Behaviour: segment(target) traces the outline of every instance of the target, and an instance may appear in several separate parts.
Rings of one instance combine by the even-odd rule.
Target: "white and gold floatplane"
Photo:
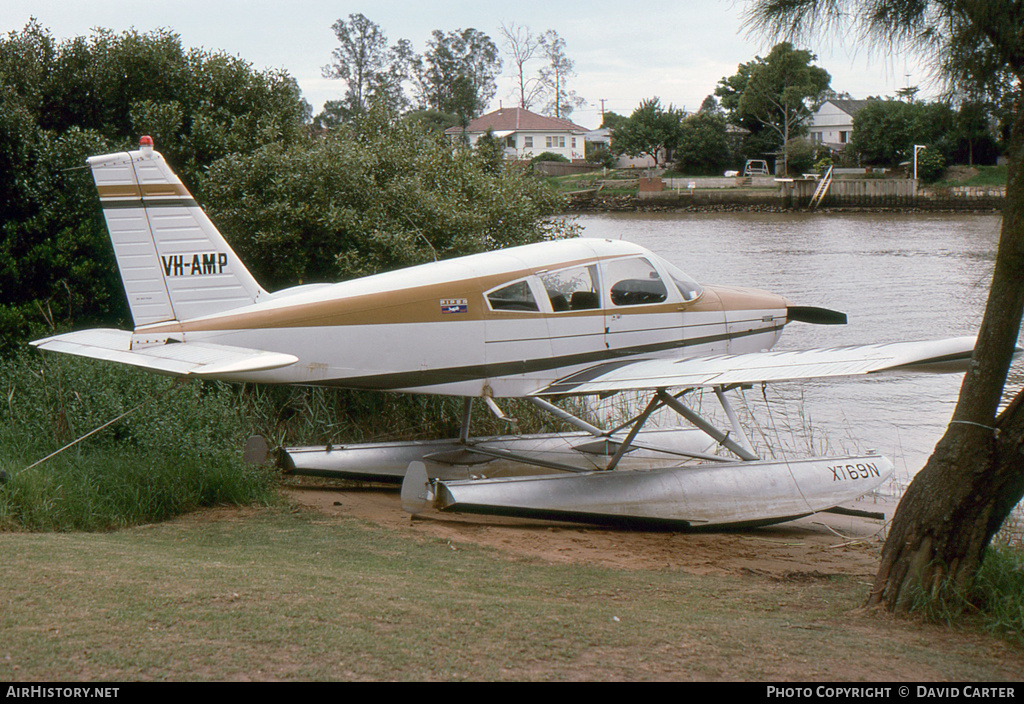
[[[148,139],[137,150],[89,158],[134,323],[134,330],[93,329],[63,334],[32,342],[37,348],[128,364],[162,374],[234,382],[311,385],[458,396],[465,399],[461,437],[447,440],[283,449],[282,464],[293,472],[403,482],[403,506],[415,513],[429,508],[595,522],[615,521],[697,528],[774,523],[837,507],[877,488],[892,474],[892,463],[880,455],[764,461],[751,447],[727,397],[729,389],[777,381],[914,369],[944,371],[963,369],[973,350],[974,338],[770,352],[788,322],[843,323],[845,315],[821,308],[793,306],[781,296],[758,290],[700,284],[672,264],[642,247],[617,240],[567,239],[478,254],[332,284],[305,285],[270,293],[259,285]],[[475,438],[470,435],[470,408],[477,398],[502,418],[499,402],[521,397],[579,429],[576,433]],[[562,396],[607,396],[626,391],[647,393],[651,398],[634,418],[607,430],[571,414],[554,403]],[[687,391],[708,388],[723,407],[730,428],[722,430],[687,403]],[[670,408],[689,423],[677,428],[645,428],[653,412]]]

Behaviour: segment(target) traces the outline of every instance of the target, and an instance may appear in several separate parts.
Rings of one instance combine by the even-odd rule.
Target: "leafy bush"
[[[820,157],[813,165],[813,170],[820,174],[824,174],[828,169],[830,167],[834,165],[831,155]]]
[[[820,158],[818,152],[817,146],[808,140],[804,139],[795,139],[788,142],[787,157],[787,164],[790,174],[800,174],[809,172],[813,169],[816,161]]]
[[[927,183],[937,181],[945,173],[946,165],[946,161],[941,152],[935,149],[926,149],[918,151],[917,158],[917,175],[919,179]]]
[[[604,146],[600,146],[592,149],[588,149],[588,153],[586,157],[587,162],[596,164],[608,169],[614,168],[617,161],[616,157],[610,149]]]
[[[563,155],[551,152],[543,152],[531,158],[530,163],[532,164],[540,162],[569,162],[570,160]]]

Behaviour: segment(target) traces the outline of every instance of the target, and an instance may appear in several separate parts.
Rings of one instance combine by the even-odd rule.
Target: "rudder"
[[[91,157],[87,160],[93,175],[132,315],[136,328],[154,323],[195,318],[251,304],[268,294],[255,280],[159,153],[154,151],[150,137],[142,137],[139,150]]]

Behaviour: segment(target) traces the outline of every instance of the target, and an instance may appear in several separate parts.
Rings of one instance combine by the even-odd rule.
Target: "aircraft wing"
[[[961,337],[941,340],[882,344],[786,351],[665,359],[620,360],[596,365],[558,380],[533,394],[537,396],[599,394],[621,391],[665,388],[708,387],[866,374],[899,370],[938,371],[964,371],[972,356],[976,337]]]
[[[160,373],[181,376],[187,375],[208,376],[267,370],[290,365],[299,360],[293,355],[233,346],[198,342],[179,342],[131,348],[131,331],[108,329],[91,329],[59,335],[34,341],[31,345],[40,349],[123,363]]]

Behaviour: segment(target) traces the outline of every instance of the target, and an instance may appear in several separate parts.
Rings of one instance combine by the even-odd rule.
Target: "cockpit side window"
[[[589,265],[564,269],[552,272],[542,272],[538,274],[549,297],[553,311],[558,312],[583,310],[600,308],[600,297],[597,284],[598,280],[596,265]]]
[[[539,312],[538,305],[527,280],[521,280],[486,293],[486,298],[491,309],[497,311],[518,311]]]
[[[648,259],[641,257],[636,258],[609,260],[605,267],[605,274],[609,287],[609,297],[614,306],[626,306],[661,303],[668,299],[668,290],[659,273]]]

